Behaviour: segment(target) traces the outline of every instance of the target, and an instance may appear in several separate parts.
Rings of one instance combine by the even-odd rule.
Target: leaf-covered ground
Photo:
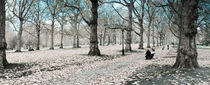
[[[88,51],[88,47],[86,47],[75,49],[70,48],[51,50],[45,50],[29,52],[23,52],[19,53],[9,52],[7,54],[7,58],[10,64],[4,71],[0,73],[0,85],[7,85],[13,84],[18,85],[23,84],[28,85],[35,84],[70,85],[91,85],[89,84],[98,85],[105,85],[116,84],[120,85],[125,84],[129,85],[132,84],[149,85],[153,84],[158,85],[173,84],[208,84],[210,81],[210,49],[198,49],[199,54],[198,61],[201,67],[202,68],[194,70],[178,69],[172,69],[171,67],[175,61],[176,49],[165,50],[161,50],[161,47],[156,48],[155,58],[151,60],[145,60],[145,50],[141,50],[137,49],[138,45],[133,45],[133,52],[127,53],[126,52],[126,56],[121,56],[120,47],[122,46],[118,45],[116,46],[108,46],[100,47],[103,56],[87,56]]]

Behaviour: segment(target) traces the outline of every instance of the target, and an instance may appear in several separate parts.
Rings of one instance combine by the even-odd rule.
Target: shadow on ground
[[[185,84],[183,85],[190,84],[195,84],[207,82],[210,82],[210,68],[208,67],[204,67],[197,69],[192,70],[186,69],[175,69],[170,67],[172,66],[168,65],[163,65],[165,66],[157,65],[150,65],[142,69],[137,70],[133,75],[129,77],[129,80],[127,80],[125,85],[159,85],[180,85]]]
[[[51,71],[60,70],[68,66],[72,65],[76,65],[78,66],[83,64],[75,62],[74,63],[58,66],[54,66],[44,67],[41,65],[34,63],[12,63],[6,66],[6,68],[1,72],[0,73],[0,79],[16,78],[19,78],[31,75],[38,72],[47,71]],[[37,67],[38,65],[39,69],[33,67]],[[30,68],[35,68],[33,69]]]

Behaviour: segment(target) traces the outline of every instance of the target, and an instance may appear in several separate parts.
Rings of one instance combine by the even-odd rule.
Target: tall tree
[[[5,4],[6,0],[1,0],[0,3],[0,69],[3,69],[5,66],[6,65],[8,64],[6,57],[6,52],[5,51],[7,46],[5,38],[5,27],[6,15]]]
[[[141,0],[141,2],[140,4],[137,0],[136,2],[139,4],[140,8],[140,12],[137,8],[138,7],[134,7],[134,13],[138,20],[138,23],[136,24],[138,24],[140,28],[140,32],[139,33],[134,30],[134,31],[138,36],[139,34],[139,38],[140,40],[138,49],[144,49],[143,44],[144,43],[143,38],[144,29],[143,25],[144,21],[143,23],[144,19],[145,12],[144,14],[145,4],[146,0]]]
[[[52,22],[51,27],[51,35],[50,48],[52,51],[54,48],[54,36],[55,22],[57,10],[56,9],[58,8],[58,4],[59,0],[46,0],[46,2],[49,12],[50,13]]]
[[[14,15],[18,18],[20,22],[18,34],[17,45],[16,52],[21,52],[22,37],[22,35],[24,20],[26,20],[28,17],[28,13],[30,9],[32,4],[34,1],[35,0],[15,0],[11,3],[13,3],[13,10],[12,11]]]
[[[89,25],[90,29],[90,44],[89,51],[88,55],[94,56],[97,55],[101,55],[100,51],[98,47],[98,38],[97,33],[98,17],[98,12],[99,0],[90,0],[91,4],[92,4],[91,7],[92,5],[91,12],[91,18],[92,19],[88,20],[83,16],[83,13],[80,7],[81,6],[74,6],[66,4],[67,7],[72,7],[77,8],[80,12],[84,21]]]
[[[36,32],[37,43],[36,41],[36,50],[40,50],[40,37],[41,27],[41,23],[43,19],[45,16],[44,17],[45,10],[46,9],[42,7],[44,6],[41,6],[42,1],[41,0],[37,0],[33,2],[35,3],[32,5],[32,10],[30,10],[30,12],[32,15],[31,16],[31,20],[32,24],[36,25],[35,26]]]
[[[198,68],[199,66],[197,60],[198,52],[197,54],[196,39],[197,29],[198,25],[197,24],[198,16],[199,0],[176,0],[170,1],[172,0],[166,0],[167,4],[165,5],[161,5],[165,13],[170,20],[172,22],[178,26],[179,36],[178,34],[179,42],[178,47],[177,51],[178,51],[176,58],[176,61],[173,67],[176,68]]]
[[[67,22],[66,18],[67,12],[66,14],[67,10],[68,9],[64,8],[64,4],[63,3],[59,3],[59,7],[58,8],[59,14],[58,14],[56,19],[60,25],[61,26],[60,29],[61,27],[60,32],[61,37],[60,40],[61,38],[60,43],[60,48],[63,48],[64,34],[64,26]]]
[[[150,48],[151,47],[150,44],[151,28],[152,22],[154,20],[156,11],[158,11],[155,9],[157,8],[152,5],[153,1],[151,0],[147,0],[147,4],[146,2],[147,7],[146,11],[148,15],[148,27],[147,40],[147,48]]]
[[[180,38],[179,45],[178,49],[179,49],[177,56],[176,61],[174,65],[175,68],[195,68],[199,67],[197,60],[198,53],[197,52],[196,42],[197,26],[197,22],[196,24],[198,17],[198,6],[199,0],[177,0],[180,1],[176,3],[178,3],[178,10],[173,10],[177,12],[179,17],[178,22],[179,20]],[[169,5],[173,8],[174,8],[174,5]],[[168,1],[170,2],[168,3],[174,3],[172,2]]]
[[[79,10],[72,8],[70,8],[70,12],[72,13],[68,13],[70,20],[70,22],[73,28],[73,48],[79,48],[80,47],[79,44],[79,24],[80,20],[79,17],[80,13]],[[80,0],[75,0],[77,1],[73,1],[70,3],[75,4],[79,6],[81,2]]]
[[[133,14],[132,16],[133,12],[133,9],[135,0],[130,0],[129,2],[125,0],[122,1],[124,2],[119,1],[105,2],[106,3],[118,3],[126,7],[127,7],[128,11],[128,18],[130,19],[126,19],[113,7],[117,13],[118,13],[121,18],[127,21],[128,21],[128,28],[126,30],[126,39],[125,43],[126,43],[125,49],[126,53],[128,51],[132,51],[131,42],[132,44],[132,32],[131,34],[132,30]]]

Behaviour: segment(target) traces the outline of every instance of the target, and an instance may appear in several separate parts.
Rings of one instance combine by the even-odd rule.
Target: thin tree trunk
[[[159,41],[157,40],[159,40],[157,35],[156,40],[157,46],[159,46]]]
[[[97,12],[98,8],[99,4],[98,6],[98,0],[89,0],[92,2],[92,6],[91,10],[92,14],[92,18],[90,22],[90,44],[89,51],[88,55],[95,56],[97,55],[98,56],[102,55],[100,53],[100,51],[98,47],[98,42],[97,31],[98,17],[98,10]]]
[[[77,43],[75,44],[77,44],[77,48],[80,48],[79,39],[79,25],[78,23],[76,35],[77,39]]]
[[[150,34],[151,28],[150,29],[151,23],[151,22],[150,20],[148,27],[147,40],[147,48],[148,48],[152,47],[150,45],[150,36],[151,32]]]
[[[5,51],[7,47],[5,36],[5,23],[6,17],[5,4],[5,0],[1,0],[0,3],[0,70],[4,68],[8,63],[7,59],[6,58],[6,52]]]
[[[152,35],[153,35],[152,38],[153,43],[153,47],[155,47],[155,37],[154,33],[155,35],[154,31],[154,27],[153,26]]]
[[[143,44],[144,43],[143,38],[143,32],[144,28],[143,30],[143,24],[139,25],[141,26],[140,31],[140,38],[139,49],[144,49]],[[143,21],[142,20],[142,22],[143,22]]]
[[[104,29],[103,40],[103,46],[105,46],[106,34],[106,32],[107,28]]]
[[[37,23],[36,27],[37,33],[37,41],[36,50],[40,50],[40,24]]]
[[[107,46],[109,46],[111,41],[110,36],[109,34],[108,37]]]
[[[60,48],[63,48],[63,40],[64,34],[63,29],[63,25],[61,25],[61,39],[60,44]]]
[[[124,48],[124,30],[122,28],[122,41],[121,39],[122,43],[122,55],[124,56],[125,55]]]
[[[54,26],[55,18],[55,14],[52,14],[52,19],[51,32],[51,39],[50,50],[54,50]]]
[[[15,52],[21,52],[22,42],[22,35],[23,27],[22,29],[23,24],[23,20],[22,19],[18,19],[20,20],[20,28],[18,32],[17,46],[17,48]]]

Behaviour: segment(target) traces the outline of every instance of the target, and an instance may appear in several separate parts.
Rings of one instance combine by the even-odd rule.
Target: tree
[[[152,47],[150,45],[150,41],[151,29],[152,21],[154,20],[155,16],[157,10],[156,9],[152,4],[153,3],[152,0],[147,0],[147,4],[146,2],[147,7],[146,11],[148,15],[148,27],[147,40],[147,48],[148,48]]]
[[[80,6],[74,6],[66,4],[67,7],[71,7],[76,8],[80,11],[80,15],[81,14],[84,21],[89,25],[90,29],[90,44],[89,51],[88,55],[94,56],[98,55],[99,56],[101,55],[100,51],[98,47],[98,39],[97,32],[98,16],[98,12],[99,0],[90,0],[90,1],[92,5],[91,12],[92,16],[91,14],[91,18],[92,19],[88,20],[84,17],[81,9]]]
[[[50,43],[51,41],[50,46],[50,50],[53,50],[54,48],[54,32],[55,26],[55,22],[57,11],[56,9],[58,8],[58,4],[59,0],[46,0],[46,2],[49,12],[51,16],[52,23],[51,28],[51,39]]]
[[[141,0],[141,4],[140,5],[138,1],[137,3],[139,4],[140,8],[141,11],[138,11],[136,6],[135,8],[134,6],[134,13],[138,20],[138,23],[136,24],[138,24],[140,28],[140,32],[139,33],[134,30],[134,32],[138,35],[139,35],[140,40],[138,49],[144,49],[143,44],[144,43],[143,38],[144,29],[143,25],[144,21],[143,23],[144,19],[144,16],[145,12],[144,14],[145,4],[146,0]]]
[[[31,12],[30,13],[32,14],[31,19],[32,24],[34,24],[36,29],[36,36],[37,40],[36,45],[36,50],[40,50],[40,39],[41,25],[42,20],[44,17],[45,9],[41,6],[40,6],[42,2],[40,1],[42,0],[36,0],[32,6],[33,8],[34,9],[30,10]]]
[[[12,11],[15,16],[19,19],[20,23],[20,25],[18,33],[17,45],[16,52],[21,52],[22,37],[23,26],[25,19],[26,21],[28,17],[28,13],[30,9],[32,4],[33,4],[34,0],[15,0],[11,3],[13,3],[13,10]]]
[[[70,8],[70,13],[68,13],[70,20],[71,25],[73,28],[73,48],[80,48],[79,43],[79,27],[80,21],[79,17],[80,13],[79,10],[72,8]],[[70,3],[75,4],[79,6],[81,2],[80,0],[76,0],[78,1],[73,1]]]
[[[63,43],[64,39],[63,41],[64,35],[64,26],[66,23],[67,22],[66,18],[67,12],[66,14],[67,10],[68,9],[64,8],[64,4],[63,3],[59,3],[59,8],[58,6],[59,10],[58,8],[59,14],[57,16],[56,20],[57,20],[61,27],[60,33],[61,37],[60,44],[60,48],[63,48]]]
[[[5,51],[7,46],[5,38],[5,26],[6,16],[5,3],[6,1],[5,0],[1,0],[0,3],[0,69],[3,69],[8,63],[6,57],[6,51]]]
[[[128,8],[128,18],[130,19],[126,19],[113,7],[120,17],[125,20],[128,21],[129,25],[128,23],[128,27],[126,31],[127,31],[126,38],[125,44],[126,42],[125,51],[127,52],[128,51],[132,51],[131,42],[132,44],[132,34],[131,36],[132,32],[131,34],[132,30],[133,14],[132,16],[133,12],[134,2],[137,0],[129,0],[129,2],[125,0],[122,1],[124,2],[121,2],[121,0],[118,1],[104,2],[105,3],[117,3],[122,5]]]
[[[175,68],[198,68],[199,66],[197,60],[198,52],[197,54],[196,39],[197,30],[198,24],[197,26],[198,14],[199,0],[180,0],[174,1],[176,0],[170,1],[172,0],[167,0],[167,4],[165,5],[161,5],[165,13],[170,20],[172,22],[178,26],[179,33],[178,38],[179,36],[179,42],[177,51],[178,51],[175,64],[172,66]],[[168,12],[166,11],[168,8]]]

